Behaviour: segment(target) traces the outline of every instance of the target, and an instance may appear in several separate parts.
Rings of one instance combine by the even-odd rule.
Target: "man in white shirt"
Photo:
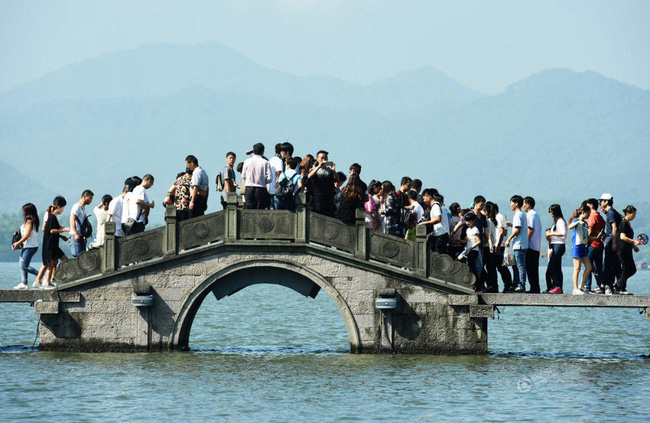
[[[527,232],[529,244],[526,254],[526,267],[527,275],[530,287],[529,293],[540,293],[539,276],[539,260],[541,247],[542,233],[542,225],[540,217],[534,209],[535,205],[535,201],[533,197],[528,196],[524,198],[523,209],[526,212],[528,228]]]
[[[191,218],[204,215],[204,214],[207,209],[207,202],[209,194],[209,182],[207,173],[199,166],[198,159],[192,155],[188,155],[185,160],[186,162],[186,167],[192,171],[192,178],[190,184],[190,193],[189,218]]]
[[[90,204],[92,201],[94,196],[93,192],[89,190],[85,190],[82,194],[80,201],[74,204],[71,209],[70,220],[70,231],[71,253],[71,257],[77,257],[81,252],[86,251],[87,238],[92,234],[81,234],[81,225],[88,219],[85,210],[85,206]]]
[[[446,254],[448,250],[449,236],[449,222],[447,212],[443,204],[445,198],[434,189],[428,188],[423,191],[422,197],[426,205],[429,206],[429,212],[430,220],[420,223],[424,225],[432,225],[432,231],[427,238],[427,247],[433,251],[442,254]],[[409,195],[414,195],[417,200],[417,193],[408,191]]]
[[[144,232],[146,224],[148,223],[149,210],[155,207],[155,201],[149,202],[146,190],[152,187],[154,183],[154,177],[150,174],[148,174],[143,177],[142,183],[134,188],[129,199],[128,214],[129,217],[136,220],[128,234],[134,234]]]
[[[245,160],[242,169],[242,177],[245,187],[245,209],[268,209],[270,205],[270,198],[267,186],[271,181],[271,170],[269,162],[262,157],[264,153],[264,144],[258,143],[253,146],[253,156]]]
[[[281,155],[282,143],[275,144],[275,155],[269,160],[269,164],[271,169],[271,181],[268,185],[268,190],[270,198],[270,208],[275,210],[275,204],[274,199],[276,191],[277,185],[277,179],[284,170],[284,164]]]
[[[129,185],[125,183],[123,189],[122,194],[113,198],[109,204],[108,213],[108,217],[107,222],[115,222],[115,237],[122,237],[126,236],[121,223],[122,219],[123,208],[123,204],[124,198],[129,189]]]
[[[513,284],[513,291],[517,293],[521,293],[525,292],[526,274],[526,251],[528,248],[528,226],[526,214],[522,211],[523,199],[520,195],[514,195],[510,201],[511,210],[515,212],[512,223],[513,228],[513,232],[507,239],[505,243],[505,247],[509,247],[512,241],[513,254],[515,260]]]

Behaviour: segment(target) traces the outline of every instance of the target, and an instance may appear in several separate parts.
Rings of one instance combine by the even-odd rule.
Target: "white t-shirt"
[[[32,229],[30,235],[24,243],[22,248],[35,248],[39,246],[38,241],[38,230],[41,228],[37,228],[32,220]],[[27,230],[26,229],[25,222],[20,228],[21,237],[25,235]]]
[[[104,244],[105,236],[105,224],[107,220],[108,216],[108,211],[105,211],[102,204],[99,204],[94,210],[95,216],[97,220],[97,227],[96,236],[95,240],[93,244],[95,246],[100,246]]]
[[[424,211],[422,207],[419,203],[415,202],[414,201],[411,205],[414,207],[412,211],[416,215],[418,223],[420,221],[424,213]]]
[[[537,212],[533,208],[530,211],[526,213],[527,219],[528,227],[532,229],[533,231],[529,240],[529,246],[528,248],[536,251],[540,251],[541,247],[542,231],[542,225],[540,217]]]
[[[497,224],[495,228],[496,233],[494,243],[495,243],[495,247],[499,247],[503,246],[504,243],[507,238],[507,234],[506,219],[504,215],[500,213],[498,213],[495,218],[497,222]],[[503,230],[503,236],[499,245],[496,245],[496,243],[499,239],[499,229],[502,228]]]
[[[477,250],[477,249],[480,245],[481,244],[473,248],[469,248],[476,243],[479,238],[479,232],[478,228],[475,226],[471,228],[468,227],[466,231],[466,243],[467,241],[466,249],[466,253],[468,253],[472,250]]]
[[[494,224],[491,219],[487,218],[487,226],[489,231],[489,235],[491,242],[493,246],[496,246],[496,242],[498,239],[497,225]]]
[[[123,224],[128,220],[130,212],[130,205],[132,196],[132,192],[127,192],[124,197],[123,199],[122,206],[121,223]],[[135,216],[132,217],[135,218]]]
[[[137,204],[138,199],[139,200],[149,203],[145,188],[141,185],[138,185],[133,189],[129,204],[129,217],[135,218],[137,222],[145,223],[145,217],[143,212],[142,207]]]
[[[436,223],[433,228],[433,232],[434,236],[440,236],[449,233],[449,221],[447,213],[445,208],[438,203],[434,203],[431,208],[431,220],[439,216],[441,217],[440,223]],[[478,234],[478,228],[477,231]]]
[[[528,225],[527,221],[526,212],[520,211],[516,212],[513,218],[513,229],[520,228],[520,230],[516,237],[512,238],[512,249],[517,250],[528,249]]]
[[[122,228],[122,221],[123,199],[121,195],[112,199],[109,205],[108,214],[112,216],[112,221],[115,222],[116,227],[115,236],[122,237],[126,236]]]
[[[72,206],[71,211],[71,215],[73,215],[77,216],[77,219],[75,219],[75,225],[77,233],[78,235],[80,232],[80,227],[81,223],[83,223],[86,218],[85,208],[78,202]]]
[[[566,221],[563,219],[558,219],[555,224],[551,229],[551,232],[558,233],[562,234],[562,236],[552,236],[549,244],[566,244],[566,240],[568,232],[568,227]]]
[[[280,157],[276,155],[269,160],[269,164],[271,169],[271,182],[269,183],[268,190],[270,195],[275,195],[276,191],[276,175],[278,171],[281,172],[283,171],[283,163]]]

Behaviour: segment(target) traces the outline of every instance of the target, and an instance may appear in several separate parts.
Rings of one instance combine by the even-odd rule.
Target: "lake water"
[[[287,288],[257,284],[218,302],[212,297],[207,298],[194,321],[190,341],[192,351],[155,353],[67,353],[41,352],[32,348],[36,336],[37,318],[28,304],[0,304],[3,316],[0,334],[0,420],[53,421],[263,421],[267,422],[322,421],[647,421],[650,411],[650,323],[636,309],[502,308],[499,318],[489,322],[489,356],[353,355],[348,352],[349,342],[344,322],[333,301],[322,291],[316,299],[308,299]],[[0,289],[12,288],[19,280],[18,263],[0,263]],[[632,293],[650,295],[650,271],[640,271],[627,285]]]

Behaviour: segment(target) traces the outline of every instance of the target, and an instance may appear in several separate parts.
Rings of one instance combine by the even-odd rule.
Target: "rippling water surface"
[[[345,324],[333,301],[322,291],[314,301],[283,287],[257,284],[218,302],[209,296],[197,314],[190,338],[192,351],[171,353],[103,354],[41,352],[33,348],[38,320],[28,304],[0,304],[2,318],[0,337],[0,421],[18,419],[40,421],[168,421],[181,419],[227,421],[497,421],[646,421],[650,411],[650,323],[636,310],[502,307],[499,319],[489,321],[489,355],[448,357],[417,355],[349,355],[349,341]],[[18,264],[0,263],[0,289],[10,288],[19,281]],[[628,285],[632,292],[650,294],[650,271],[639,272]]]

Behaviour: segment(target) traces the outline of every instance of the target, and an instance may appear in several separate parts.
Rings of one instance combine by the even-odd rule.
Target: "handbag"
[[[22,237],[21,230],[19,229],[13,234],[11,244],[13,247],[13,244],[17,243]],[[20,250],[23,246],[23,243],[18,246]]]

